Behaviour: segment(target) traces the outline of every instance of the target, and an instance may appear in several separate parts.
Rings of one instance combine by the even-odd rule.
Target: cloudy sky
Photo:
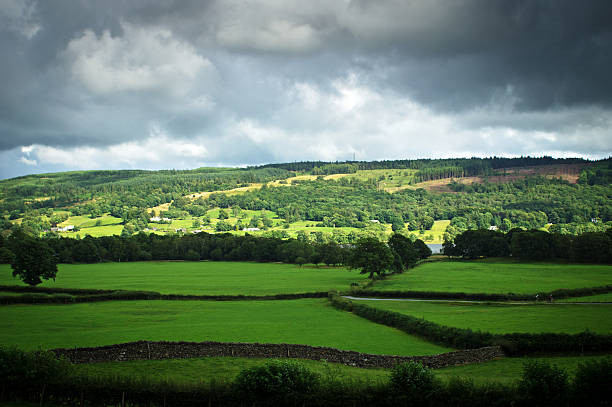
[[[429,0],[377,1],[355,0],[221,0],[217,1],[173,0],[0,0],[0,178],[43,172],[103,168],[193,168],[201,166],[242,165],[309,160],[365,160],[431,157],[546,155],[597,158],[612,156],[612,2],[608,0]]]

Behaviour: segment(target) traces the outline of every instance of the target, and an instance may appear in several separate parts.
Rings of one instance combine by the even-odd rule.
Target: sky
[[[238,166],[310,160],[330,161],[533,155],[538,156],[604,158],[612,155],[612,2],[608,0],[401,0],[264,0],[258,1],[146,0],[0,0],[0,179],[33,173],[93,169],[183,169],[207,166]]]

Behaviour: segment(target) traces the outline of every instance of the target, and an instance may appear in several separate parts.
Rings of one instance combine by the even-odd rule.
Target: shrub
[[[568,378],[566,372],[555,365],[537,361],[529,361],[523,365],[523,374],[519,384],[519,394],[527,400],[530,405],[539,406],[557,406],[566,404],[568,393]]]
[[[71,371],[72,365],[67,361],[57,359],[53,353],[48,351],[42,351],[28,352],[15,348],[0,347],[0,376],[4,382],[10,384],[18,386],[26,386],[50,382],[56,382],[67,376]]]
[[[396,392],[406,394],[413,395],[429,393],[435,389],[435,381],[433,372],[428,368],[417,362],[411,361],[410,362],[399,364],[391,371],[390,380],[391,386]]]
[[[574,381],[574,395],[580,404],[592,406],[599,405],[610,405],[612,402],[612,359],[607,358],[600,360],[588,361],[580,364],[577,369]]]
[[[312,393],[319,386],[319,376],[305,367],[300,363],[292,361],[284,361],[272,360],[260,366],[246,369],[240,372],[236,379],[234,384],[245,397],[249,399],[269,398]]]

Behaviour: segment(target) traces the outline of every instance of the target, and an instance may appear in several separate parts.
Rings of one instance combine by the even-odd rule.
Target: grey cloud
[[[612,3],[608,1],[489,0],[377,1],[354,0],[350,2],[265,0],[251,2],[178,0],[134,1],[55,1],[21,2],[6,0],[0,4],[0,30],[0,152],[34,144],[65,148],[84,146],[101,147],[150,138],[151,126],[159,126],[170,137],[179,140],[197,139],[209,149],[207,160],[236,164],[283,160],[283,154],[266,145],[226,135],[233,123],[250,120],[292,138],[316,138],[327,131],[339,140],[332,145],[348,145],[349,136],[364,137],[349,123],[341,123],[294,102],[291,93],[296,84],[306,84],[331,97],[337,92],[333,84],[354,73],[359,79],[359,84],[393,103],[412,101],[433,114],[455,121],[455,128],[470,134],[455,150],[469,152],[485,146],[495,153],[504,148],[521,155],[536,144],[551,150],[556,144],[543,140],[487,144],[473,135],[485,129],[495,129],[489,139],[503,139],[500,129],[513,129],[524,134],[543,132],[556,133],[558,149],[585,154],[612,150],[609,139],[612,86],[608,71],[612,63]],[[375,156],[371,144],[362,144],[363,151],[372,151],[370,158],[384,158],[384,150],[397,152],[382,140]],[[317,151],[305,152],[307,140],[296,145],[315,160]],[[193,74],[188,68],[200,63],[209,67]],[[434,154],[423,146],[414,156]],[[388,120],[402,120],[399,113]],[[133,71],[145,73],[128,78]],[[149,33],[153,44],[144,41]],[[6,4],[19,7],[1,9]]]

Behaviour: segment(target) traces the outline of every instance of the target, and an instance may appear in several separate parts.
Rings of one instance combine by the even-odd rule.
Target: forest
[[[391,231],[423,233],[431,229],[435,221],[446,221],[443,239],[451,242],[462,231],[490,228],[506,232],[514,228],[541,229],[556,233],[569,234],[604,231],[612,225],[612,160],[554,159],[549,157],[489,158],[355,162],[300,162],[241,168],[204,168],[189,170],[139,171],[85,171],[27,176],[0,181],[0,229],[6,238],[16,226],[32,235],[54,234],[53,228],[64,223],[72,216],[86,217],[101,224],[105,215],[113,218],[118,225],[111,234],[131,234],[154,229],[150,218],[167,219],[168,224],[178,220],[190,220],[196,232],[201,224],[217,232],[240,231],[247,228],[264,230],[271,229],[275,237],[295,236],[295,227],[302,232],[327,233],[327,239],[334,239],[329,230],[337,231],[336,235],[351,233],[358,237],[368,235],[388,236]],[[257,212],[265,215],[228,220],[223,211],[235,214]],[[339,243],[355,242],[354,238],[335,239]],[[571,170],[577,173],[573,179],[562,176]],[[310,222],[310,230],[303,229],[302,222]],[[539,170],[553,168],[552,176]]]

